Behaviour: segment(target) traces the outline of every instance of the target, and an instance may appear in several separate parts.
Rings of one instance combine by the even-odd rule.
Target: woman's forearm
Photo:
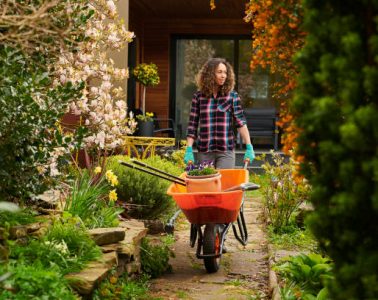
[[[194,140],[192,137],[187,137],[187,146],[193,146]]]
[[[248,125],[245,125],[237,129],[245,145],[246,144],[251,144],[251,142],[249,132],[247,126]]]

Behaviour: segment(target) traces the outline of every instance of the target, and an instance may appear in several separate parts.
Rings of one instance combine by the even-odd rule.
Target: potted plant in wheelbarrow
[[[186,175],[185,180],[187,188],[187,192],[191,193],[196,192],[221,192],[222,188],[221,183],[221,175],[219,171],[214,167],[213,161],[206,161],[198,165],[189,164],[186,169]]]

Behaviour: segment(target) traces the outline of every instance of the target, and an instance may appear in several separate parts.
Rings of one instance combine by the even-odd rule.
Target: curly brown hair
[[[218,87],[216,81],[215,72],[219,64],[224,64],[227,69],[227,77],[225,82],[220,88],[219,86],[219,91],[222,95],[226,95],[232,91],[234,87],[235,83],[235,77],[234,72],[232,67],[225,59],[221,58],[211,58],[204,64],[199,72],[196,77],[196,81],[198,89],[209,98]]]

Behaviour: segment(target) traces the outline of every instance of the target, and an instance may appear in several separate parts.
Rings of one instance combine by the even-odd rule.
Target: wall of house
[[[139,62],[154,63],[158,66],[160,78],[160,84],[155,87],[148,87],[146,95],[146,111],[152,112],[156,112],[159,117],[168,117],[169,113],[169,106],[170,48],[170,42],[171,36],[175,34],[202,35],[246,35],[251,34],[251,27],[241,19],[187,19],[183,20],[167,19],[161,19],[141,21],[137,16],[133,17],[131,14],[130,19],[130,30],[135,31],[139,42]],[[139,98],[138,92],[136,97]]]
[[[125,47],[120,51],[111,51],[109,52],[109,56],[113,59],[116,67],[119,68],[127,68],[128,66],[128,48],[126,44]],[[126,29],[129,29],[129,0],[124,0],[116,2],[117,10],[120,18],[124,20],[124,22]],[[124,90],[126,96],[127,92],[127,80],[118,83]],[[126,101],[126,97],[125,95],[125,99]]]

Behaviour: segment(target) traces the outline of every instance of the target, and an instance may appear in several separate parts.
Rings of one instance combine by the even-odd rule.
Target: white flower
[[[113,13],[116,11],[116,7],[113,1],[112,0],[108,0],[106,3],[107,6],[109,10]]]
[[[112,85],[109,81],[104,81],[103,83],[102,81],[101,88],[106,91],[107,91],[111,89]]]
[[[126,108],[126,104],[125,101],[119,100],[120,101],[116,101],[115,106],[116,104],[116,107],[120,109],[124,109]]]

